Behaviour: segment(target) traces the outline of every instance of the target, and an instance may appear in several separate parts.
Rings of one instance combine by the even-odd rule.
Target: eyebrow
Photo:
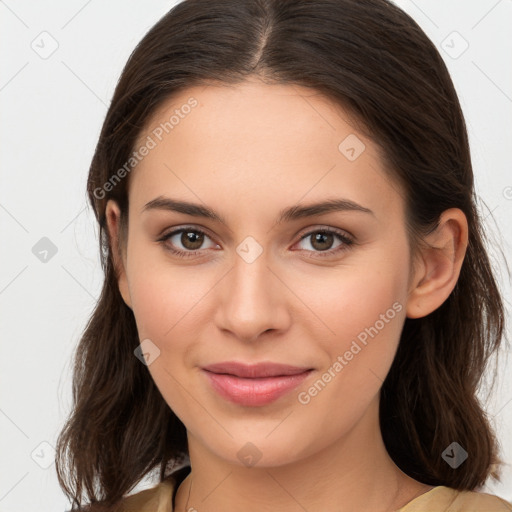
[[[351,200],[340,198],[335,198],[320,202],[308,204],[301,206],[298,205],[286,208],[280,211],[277,219],[276,224],[308,217],[318,216],[326,213],[342,211],[351,211],[367,213],[375,216],[373,211]],[[162,210],[173,211],[197,217],[207,218],[221,223],[227,226],[227,221],[223,216],[207,206],[162,196],[160,196],[148,202],[143,208],[142,212],[153,210]]]

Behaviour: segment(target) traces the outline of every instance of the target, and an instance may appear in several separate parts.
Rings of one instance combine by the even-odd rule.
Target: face
[[[120,290],[134,313],[139,333],[149,355],[148,370],[169,406],[187,427],[188,433],[219,457],[241,464],[240,453],[249,441],[259,450],[260,464],[279,465],[303,458],[328,447],[350,431],[375,401],[396,352],[406,313],[410,259],[405,227],[404,202],[397,185],[386,176],[375,144],[354,129],[343,110],[312,90],[296,86],[272,85],[249,81],[239,85],[190,88],[169,100],[155,115],[140,136],[139,146],[151,147],[130,174],[128,232]],[[273,362],[301,368],[303,372],[293,377],[246,379],[214,375],[202,369],[211,364],[233,361],[247,364]],[[216,214],[212,217],[184,208],[173,209],[172,201],[188,202]],[[306,208],[329,201],[338,208]]]

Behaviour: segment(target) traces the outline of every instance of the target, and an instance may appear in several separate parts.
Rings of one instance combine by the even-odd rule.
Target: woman
[[[498,497],[475,492],[491,475],[498,479],[498,443],[475,394],[488,359],[501,345],[504,317],[502,300],[487,255],[476,205],[471,162],[464,119],[451,79],[436,48],[411,18],[386,0],[249,0],[187,0],[174,7],[141,41],[126,64],[105,120],[90,170],[88,191],[100,228],[105,278],[103,291],[77,351],[74,380],[75,406],[58,442],[57,469],[62,487],[80,510],[84,494],[90,510],[185,511],[277,510],[370,511],[512,510],[512,505]],[[127,497],[127,493],[154,468],[160,469],[160,485]]]

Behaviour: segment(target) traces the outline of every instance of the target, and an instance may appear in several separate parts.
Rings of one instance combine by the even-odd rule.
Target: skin
[[[423,249],[414,267],[407,241],[403,195],[398,185],[385,175],[376,145],[353,127],[342,108],[310,89],[287,85],[267,85],[255,78],[235,86],[214,85],[188,88],[161,107],[141,134],[141,141],[193,95],[199,103],[136,167],[130,176],[128,232],[120,253],[112,251],[119,273],[119,289],[127,305],[133,310],[141,340],[150,339],[161,353],[147,368],[166,401],[187,428],[192,471],[177,491],[175,510],[220,511],[312,511],[395,510],[432,488],[405,475],[391,460],[383,443],[378,421],[379,391],[394,358],[405,318],[425,317],[447,299],[457,281],[467,245],[467,220],[460,209],[445,210],[438,229],[426,239],[433,247]],[[211,387],[199,367],[228,359],[247,362],[273,361],[316,369],[300,387],[269,405],[247,408],[224,400]],[[375,323],[396,301],[403,307],[325,387],[305,405],[298,401],[298,393],[308,389],[343,354],[362,331]],[[372,210],[374,214],[352,211],[335,212],[274,224],[281,209],[327,199],[344,197]],[[166,210],[144,210],[145,204],[161,195],[206,205],[225,217],[227,224]],[[356,243],[326,257],[313,238],[318,229],[331,227],[351,236]],[[207,232],[197,255],[182,260],[168,249],[194,250],[179,234],[162,243],[158,237],[180,227],[190,227]],[[351,133],[365,143],[365,150],[352,162],[337,147]],[[115,202],[107,202],[108,229],[114,249],[120,235],[120,212]],[[250,264],[237,253],[237,247],[250,235],[264,251]],[[258,448],[261,457],[253,467],[246,466],[236,455],[249,441]],[[325,242],[324,248],[334,251],[344,243],[335,236]]]

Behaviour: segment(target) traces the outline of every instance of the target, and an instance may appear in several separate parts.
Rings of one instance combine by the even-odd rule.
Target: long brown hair
[[[129,175],[107,187],[131,157],[136,142],[149,118],[172,95],[193,85],[215,83],[235,84],[256,75],[268,83],[293,84],[309,87],[341,105],[355,118],[359,129],[379,145],[387,171],[405,192],[408,237],[413,251],[419,249],[423,236],[433,229],[445,208],[461,208],[469,224],[469,243],[458,282],[448,299],[435,311],[423,318],[406,319],[397,354],[381,390],[380,421],[384,442],[391,457],[405,473],[426,484],[471,490],[483,484],[490,473],[497,478],[499,444],[476,394],[490,358],[498,349],[504,332],[504,307],[487,252],[477,205],[465,120],[451,79],[438,50],[412,18],[387,0],[186,0],[176,5],[148,32],[131,55],[121,75],[103,125],[88,177],[88,196],[100,227],[100,246],[105,277],[101,295],[77,348],[73,381],[74,408],[58,439],[56,465],[60,484],[74,505],[81,506],[84,495],[90,503],[114,504],[151,471],[158,468],[161,480],[187,456],[186,428],[162,398],[146,367],[133,355],[140,342],[133,314],[120,296],[111,250],[105,218],[106,201],[115,199],[127,224]],[[442,459],[442,452],[455,440],[470,453],[470,462],[454,469]]]

